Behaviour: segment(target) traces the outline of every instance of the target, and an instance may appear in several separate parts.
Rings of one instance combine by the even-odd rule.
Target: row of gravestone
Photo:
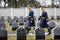
[[[13,32],[14,31],[17,29],[18,29],[19,25],[20,25],[24,25],[24,22],[23,17],[20,17],[20,20],[18,17],[14,17],[14,19],[13,19],[9,16],[8,15],[7,19],[9,23],[12,27]],[[19,24],[18,26],[18,23],[16,22],[19,22]]]
[[[45,33],[43,29],[40,29],[39,28],[35,30],[35,38],[36,40],[40,40],[41,39],[42,40],[42,39],[45,40]],[[17,40],[26,40],[26,30],[21,28],[19,30],[17,30]],[[0,30],[0,40],[7,40],[8,37],[7,37],[8,35],[7,35],[7,30],[4,30],[2,29]],[[59,29],[58,29],[58,31],[56,30],[54,32],[56,34],[54,35],[54,40],[55,40],[55,38],[57,38],[56,40],[59,38],[59,35],[57,35],[57,34],[59,34],[59,32],[58,33]],[[55,27],[55,23],[52,21],[49,22],[50,27]],[[15,28],[17,28],[17,24],[15,23],[12,26],[13,26],[13,30],[15,30]],[[25,27],[28,27],[28,23],[25,25]],[[2,27],[4,27],[1,23]],[[6,32],[4,33],[4,32]],[[56,35],[56,36],[55,36]]]
[[[35,38],[36,40],[44,39],[45,40],[45,33],[43,29],[36,29],[36,31],[35,30],[36,34],[35,35],[36,38]],[[23,29],[23,31],[22,31],[22,29],[20,29],[17,31],[17,40],[25,40],[26,39],[26,31]],[[1,38],[1,40],[5,40],[4,38],[6,38],[7,39],[7,30],[4,29],[4,30],[3,29],[0,29],[0,38]],[[53,31],[54,32],[54,40],[55,40],[56,37],[56,40],[58,40],[59,38],[60,31],[59,31],[60,29],[59,28],[56,28],[54,29],[55,31]],[[55,25],[53,21],[49,22],[49,23],[51,27],[54,27]],[[1,27],[5,27],[1,24]],[[24,30],[25,32],[23,32]],[[23,36],[23,38],[21,38]],[[6,34],[5,33],[6,32]],[[14,26],[15,27],[15,26]],[[20,31],[20,32],[19,31]],[[3,33],[4,32],[4,33]],[[22,34],[23,34],[23,35]],[[24,35],[25,35],[25,36]],[[21,39],[20,38],[21,38]]]
[[[56,19],[59,20],[60,20],[60,16],[57,16]],[[54,16],[50,16],[52,17],[49,19],[54,20]]]
[[[14,20],[17,22],[21,23],[22,25],[25,21],[26,23],[28,19],[28,16],[23,18],[23,16],[22,16],[19,18],[16,16],[13,17],[13,20],[9,15],[7,18],[9,22],[11,19],[11,23],[15,21]],[[54,16],[51,16],[51,20],[54,20]],[[60,16],[57,16],[58,21],[60,18]],[[37,18],[35,17],[34,17],[35,19]],[[38,20],[40,18],[39,16]]]
[[[22,28],[20,28],[15,32],[17,32],[16,36],[17,34],[16,39],[19,40],[27,40],[27,37],[26,30]],[[38,28],[35,30],[35,34],[34,37],[35,35],[35,40],[45,40],[45,31],[43,29]],[[56,27],[53,32],[54,34],[51,36],[55,35],[54,36],[52,40],[60,40],[60,28]],[[0,40],[8,40],[7,30],[1,30],[0,28]]]
[[[17,22],[14,22],[15,19],[16,21],[17,17],[14,18],[14,21],[9,15],[7,18],[9,23],[10,23],[11,26],[12,24],[12,30],[15,30],[19,27]],[[0,27],[4,27],[5,29],[4,17],[2,16],[0,20]],[[50,27],[56,27],[53,25],[55,25],[53,21],[52,20],[49,24]],[[19,24],[24,24],[23,17],[20,17],[20,20]],[[39,26],[39,23],[36,24]],[[26,26],[25,25],[25,27],[26,27]]]
[[[7,17],[9,24],[10,22],[10,26],[14,21],[19,22],[19,24],[24,24],[24,18],[23,17],[17,18],[19,17],[14,17],[14,19],[13,19],[9,16]]]
[[[19,26],[20,25],[24,25],[24,22],[27,22],[28,18],[29,17],[23,18],[22,16],[19,18],[15,16],[14,17],[13,19],[9,16],[8,15],[7,19],[9,23],[12,27],[12,30],[16,30]],[[19,25],[18,26],[18,24],[19,24]]]
[[[14,20],[17,20],[15,18],[17,17],[13,18],[15,19],[13,20],[11,17],[9,17],[7,18],[9,23],[10,23],[11,26],[12,24],[12,30],[15,30],[19,27],[17,22],[15,21]],[[54,28],[55,27],[55,23],[53,21],[49,20],[49,22],[48,22],[50,27]],[[22,25],[24,24],[23,17],[21,17],[20,20],[19,24]],[[25,23],[25,27],[28,27],[28,25],[26,25],[30,23]],[[37,26],[39,26],[40,21],[39,23],[38,21]]]
[[[44,31],[43,32],[41,31],[42,29],[40,30],[40,29],[38,29],[36,30],[36,35],[35,35],[36,36],[36,40],[45,39],[45,32]],[[56,30],[54,29],[55,31],[53,31],[52,33],[54,32],[56,36],[54,36],[54,40],[55,40],[56,37],[56,40],[59,39],[59,35],[60,33],[59,33],[60,31],[59,31],[60,29],[57,27],[57,29]],[[17,31],[17,34],[20,34],[20,35],[17,35],[17,40],[23,40],[23,39],[20,39],[20,37],[19,36],[21,36],[21,37],[24,36],[24,35],[22,35],[23,33],[21,28],[21,35],[20,32],[18,33],[18,31]],[[55,27],[55,25],[54,22],[52,21],[49,22],[50,27]],[[0,32],[1,33],[1,36],[4,36],[5,33],[2,33],[3,32],[3,29],[1,29],[2,32]],[[13,25],[13,30],[15,30],[15,28],[17,28],[17,27],[15,27],[17,24],[15,25],[15,24]],[[2,24],[0,24],[1,26],[0,27],[5,27],[3,26],[4,24],[3,25]],[[26,39],[26,36],[23,38]],[[26,31],[25,31],[25,35],[26,35]],[[1,23],[4,23],[4,22],[1,22]],[[40,36],[40,35],[43,35],[43,36]],[[4,40],[1,38],[1,40]],[[8,35],[6,34],[6,35]],[[15,28],[14,27],[15,27]],[[38,31],[38,32],[37,31]],[[40,32],[39,31],[40,31]],[[44,35],[43,35],[44,34]],[[4,37],[3,37],[4,38]],[[6,37],[7,38],[7,37]],[[19,37],[19,38],[18,37]]]
[[[26,22],[28,20],[28,16],[23,18],[23,17],[22,15],[19,19],[17,16],[14,16],[14,20],[17,22]],[[2,16],[0,18],[0,22],[4,21],[4,18],[6,17]],[[13,22],[13,19],[9,16],[7,18],[9,22],[10,18]],[[54,16],[51,16],[51,20],[54,20]],[[55,17],[59,20],[60,18],[60,16]],[[35,17],[34,17],[35,19],[37,18]],[[20,21],[20,19],[21,19],[21,20]],[[21,21],[22,20],[24,21]]]
[[[55,17],[58,19],[56,20],[60,20],[60,16]],[[54,20],[54,16],[51,16],[51,19]]]
[[[20,18],[16,16],[15,15],[12,19],[9,15],[7,18],[9,22],[10,19],[17,21],[15,22],[20,22],[22,20],[24,22],[26,22],[28,20],[28,16],[26,17],[20,16]]]

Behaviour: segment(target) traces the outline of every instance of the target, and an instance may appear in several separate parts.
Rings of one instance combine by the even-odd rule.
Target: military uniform
[[[29,27],[34,27],[35,25],[34,14],[33,10],[32,12],[31,10],[29,13],[29,20],[28,18],[29,23]]]
[[[47,12],[42,12],[41,18],[40,21],[40,25],[39,26],[43,28],[48,28],[49,27],[47,23],[46,18],[48,18]]]
[[[40,25],[38,25],[42,28],[48,28],[48,30],[49,34],[47,35],[51,34],[51,30],[50,32],[51,28],[50,30],[48,23],[47,25],[48,19],[46,22],[46,20],[48,17],[47,12],[42,12],[42,14],[40,18]]]

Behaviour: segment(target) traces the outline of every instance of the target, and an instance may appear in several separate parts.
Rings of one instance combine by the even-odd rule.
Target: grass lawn
[[[56,22],[60,22],[60,20],[55,20]]]
[[[16,37],[8,37],[8,40],[16,40]]]

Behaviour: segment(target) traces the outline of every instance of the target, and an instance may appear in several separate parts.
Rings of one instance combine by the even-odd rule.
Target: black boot
[[[27,30],[27,34],[29,34],[29,31],[31,30]]]
[[[27,35],[31,29],[27,28]]]
[[[48,35],[52,34],[51,33],[51,31],[48,27],[48,30],[49,34]]]

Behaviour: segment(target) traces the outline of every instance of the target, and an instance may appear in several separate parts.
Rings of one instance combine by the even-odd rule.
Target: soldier
[[[31,29],[32,26],[34,30],[35,26],[35,22],[34,17],[34,13],[31,6],[29,6],[29,13],[28,24],[29,22],[28,27]],[[29,30],[26,32],[29,33]]]
[[[48,28],[48,29],[49,34],[47,35],[51,34],[51,32],[47,23],[48,21],[48,16],[46,10],[45,12],[45,7],[41,7],[42,13],[40,19],[40,25],[38,25],[42,28]]]

